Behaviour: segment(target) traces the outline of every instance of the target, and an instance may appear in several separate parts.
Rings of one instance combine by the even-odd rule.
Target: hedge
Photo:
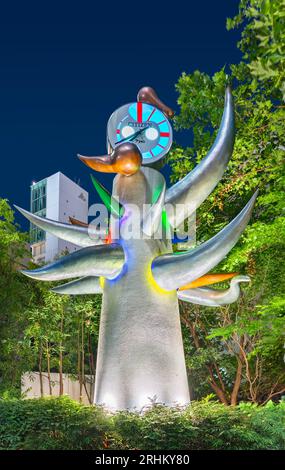
[[[84,406],[66,397],[28,400],[8,399],[0,400],[0,450],[15,449],[102,449],[179,450],[226,449],[230,450],[255,449],[271,449],[276,450],[285,449],[285,401],[278,404],[270,402],[264,407],[243,403],[236,407],[227,407],[214,401],[194,402],[186,410],[171,409],[161,406],[155,406],[143,414],[123,412],[111,415],[106,413],[102,408]]]

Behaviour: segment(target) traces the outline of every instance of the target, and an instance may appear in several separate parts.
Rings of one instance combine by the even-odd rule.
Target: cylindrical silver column
[[[114,280],[105,280],[103,294],[97,362],[94,403],[104,405],[110,409],[140,409],[154,401],[172,405],[178,404],[183,405],[190,402],[186,371],[176,290],[169,292],[161,291],[151,276],[151,263],[154,257],[170,250],[169,244],[162,240],[146,239],[120,240],[125,252],[126,261],[122,273]],[[143,204],[152,202],[154,190],[162,176],[155,170],[144,168],[140,172],[130,177],[119,175],[114,180],[113,193],[119,197],[127,213],[129,204],[138,204],[141,208]]]

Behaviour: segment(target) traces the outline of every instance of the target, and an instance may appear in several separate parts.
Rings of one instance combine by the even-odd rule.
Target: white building
[[[44,217],[62,222],[70,223],[69,218],[70,216],[79,220],[87,223],[88,219],[88,193],[73,181],[60,172],[58,172],[42,180],[31,185],[31,212]],[[72,243],[60,239],[50,234],[45,232],[31,224],[30,235],[31,233],[31,240],[32,256],[35,263],[41,263],[51,261],[61,254],[66,251],[70,253],[80,248]]]

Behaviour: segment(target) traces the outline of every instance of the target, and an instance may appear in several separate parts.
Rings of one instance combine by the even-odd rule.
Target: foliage
[[[241,0],[239,8],[239,12],[234,19],[227,19],[227,26],[229,30],[245,23],[245,25],[239,46],[244,54],[244,58],[249,61],[249,68],[253,77],[263,82],[264,86],[269,87],[270,91],[273,92],[277,99],[282,95],[283,101],[285,100],[285,0]]]
[[[27,327],[24,331],[25,340],[30,344],[31,351],[34,355],[34,366],[32,370],[47,371],[49,376],[50,372],[56,372],[73,374],[79,379],[81,386],[85,386],[85,373],[95,376],[95,360],[99,326],[99,314],[101,303],[100,296],[83,296],[79,297],[67,296],[60,296],[49,291],[45,284],[42,288],[41,302],[24,311],[28,321]]]
[[[7,449],[78,449],[99,448],[104,438],[104,434],[106,427],[106,420],[103,415],[102,411],[98,408],[92,410],[87,407],[82,406],[78,403],[66,397],[58,399],[20,400],[0,400],[1,413],[0,424],[0,449]]]
[[[285,412],[284,401],[277,405],[270,402],[264,407],[241,403],[238,407],[225,407],[219,403],[206,400],[199,402],[193,402],[186,410],[172,409],[157,405],[147,410],[144,414],[123,412],[112,415],[105,413],[100,407],[86,407],[65,397],[30,400],[0,400],[0,449],[103,449],[107,450],[122,449],[174,450],[217,449],[285,449],[284,419]]]
[[[9,396],[20,396],[21,373],[29,371],[47,371],[48,375],[52,372],[69,373],[78,377],[81,387],[85,386],[85,373],[95,375],[95,361],[99,326],[99,314],[101,303],[100,296],[83,296],[75,298],[70,296],[59,296],[50,291],[51,283],[40,283],[32,280],[22,275],[18,270],[29,265],[30,254],[27,248],[27,236],[20,232],[14,221],[14,214],[6,200],[0,198],[0,301],[1,305],[0,328],[0,395]]]
[[[285,16],[284,1],[241,0],[238,16],[227,22],[228,28],[244,25],[239,46],[244,54],[244,59],[239,65],[231,64],[226,74],[225,67],[212,76],[196,71],[189,74],[183,73],[177,84],[179,112],[175,119],[176,130],[192,128],[193,146],[185,149],[177,144],[170,155],[173,181],[181,179],[203,158],[212,144],[221,118],[224,102],[224,91],[227,83],[231,83],[235,102],[236,136],[234,152],[223,178],[214,191],[197,211],[197,239],[200,243],[210,238],[220,230],[241,210],[255,190],[259,187],[259,195],[251,222],[240,241],[215,271],[245,272],[252,277],[251,285],[242,288],[244,293],[237,303],[225,308],[215,309],[187,305],[181,306],[181,312],[188,369],[195,397],[200,397],[213,391],[224,404],[234,404],[240,399],[262,403],[285,392],[284,346],[285,332],[284,287],[285,276],[283,259],[285,234],[284,209],[285,205],[284,186],[284,131],[285,109],[281,101],[284,97],[284,21]]]
[[[19,273],[18,269],[24,267],[22,264],[24,259],[29,257],[29,253],[27,249],[27,239],[26,235],[20,232],[14,221],[14,214],[6,199],[0,199],[0,303],[1,307],[0,324],[0,389],[5,390],[5,393],[15,393],[18,384],[20,384],[20,380],[22,369],[31,367],[30,353],[24,341],[23,333],[26,323],[22,313],[25,308],[28,308],[33,299],[37,296],[36,290],[31,289],[31,281]]]

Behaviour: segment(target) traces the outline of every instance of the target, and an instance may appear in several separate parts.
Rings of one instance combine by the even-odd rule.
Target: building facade
[[[32,213],[51,219],[62,222],[69,223],[69,216],[87,223],[88,219],[88,193],[73,181],[60,172],[54,174],[38,182],[31,185],[31,198],[30,209]],[[54,236],[45,232],[31,224],[30,231],[30,239],[33,261],[38,264],[51,261],[64,252],[72,252],[80,248],[71,243],[61,240]]]

